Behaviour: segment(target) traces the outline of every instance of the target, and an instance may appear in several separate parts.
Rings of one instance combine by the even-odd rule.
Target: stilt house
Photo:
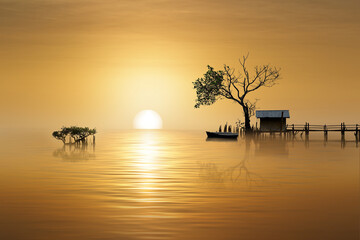
[[[261,120],[260,121],[260,131],[274,131],[274,132],[278,131],[282,131],[286,130],[286,118],[290,118],[289,111],[290,110],[259,110],[257,111],[256,112],[256,117]]]

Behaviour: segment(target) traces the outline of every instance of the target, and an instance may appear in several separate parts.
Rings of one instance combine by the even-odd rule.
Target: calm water
[[[17,134],[13,135],[1,134],[0,141],[0,239],[42,240],[47,239],[242,239],[359,239],[359,170],[360,148],[356,148],[355,142],[349,142],[343,147],[337,135],[325,145],[321,140],[311,140],[308,144],[301,140],[287,141],[279,139],[257,141],[240,139],[236,141],[207,141],[203,132],[143,131],[98,133],[95,147],[90,145],[85,149],[62,147],[62,143],[52,139],[47,133]]]

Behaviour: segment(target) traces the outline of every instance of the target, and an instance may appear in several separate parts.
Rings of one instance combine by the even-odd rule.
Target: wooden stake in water
[[[326,124],[324,126],[324,139],[326,143],[328,140],[328,132]]]

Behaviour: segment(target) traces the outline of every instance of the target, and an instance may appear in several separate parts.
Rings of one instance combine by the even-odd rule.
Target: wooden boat
[[[238,138],[238,133],[222,132],[212,132],[206,131],[207,137],[210,138],[219,138],[234,139]]]

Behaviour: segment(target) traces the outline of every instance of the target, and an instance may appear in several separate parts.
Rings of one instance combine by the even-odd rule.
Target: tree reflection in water
[[[95,159],[95,145],[91,145],[90,148],[88,144],[81,145],[69,144],[70,145],[65,145],[61,148],[58,149],[53,152],[53,156],[58,158],[62,158],[65,161],[69,161],[73,162],[80,161]]]
[[[229,182],[233,183],[240,182],[240,180],[244,180],[247,185],[256,184],[263,181],[263,178],[258,174],[250,170],[247,166],[247,164],[250,158],[250,151],[252,142],[256,143],[255,138],[251,136],[244,137],[245,145],[245,152],[243,156],[238,163],[229,167],[222,169],[218,167],[216,163],[200,163],[200,171],[199,175],[202,180],[208,183],[224,183]],[[218,141],[224,141],[223,139]],[[215,139],[211,141],[216,141]]]

